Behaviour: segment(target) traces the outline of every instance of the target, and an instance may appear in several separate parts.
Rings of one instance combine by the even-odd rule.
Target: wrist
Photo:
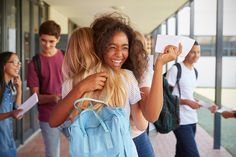
[[[14,117],[14,110],[9,113],[10,115],[10,117]]]
[[[80,97],[84,94],[85,90],[83,86],[83,84],[78,83],[78,84],[77,88],[73,88],[76,89],[74,91],[76,96],[79,97]]]
[[[154,71],[158,69],[162,69],[163,68],[163,64],[162,61],[157,59],[157,60],[154,67]]]
[[[158,65],[158,64],[162,66],[163,66],[164,62],[163,64],[163,56],[161,55],[159,55],[156,60],[156,64]]]

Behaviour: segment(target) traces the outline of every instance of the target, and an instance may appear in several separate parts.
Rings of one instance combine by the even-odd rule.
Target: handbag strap
[[[74,103],[74,107],[80,112],[81,112],[80,106],[79,108],[77,104],[84,101],[91,101],[103,104],[107,106],[109,106],[106,102],[99,100],[91,98],[81,98],[77,99]]]

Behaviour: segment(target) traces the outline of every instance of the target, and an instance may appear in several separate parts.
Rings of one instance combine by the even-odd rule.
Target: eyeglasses
[[[6,63],[11,63],[16,66],[19,65],[20,67],[22,63],[19,61],[15,61],[17,60],[13,61],[10,61]]]

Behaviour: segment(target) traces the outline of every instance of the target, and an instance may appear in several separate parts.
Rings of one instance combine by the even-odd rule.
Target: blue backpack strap
[[[179,98],[181,98],[181,92],[180,88],[179,81],[181,77],[182,71],[180,63],[176,63],[173,65],[177,67],[177,75],[176,82],[179,93]]]
[[[107,103],[100,100],[98,100],[91,98],[80,98],[78,99],[74,102],[74,106],[77,110],[81,111],[81,109],[76,105],[79,103],[85,101],[91,101],[103,104],[107,106],[109,106]]]

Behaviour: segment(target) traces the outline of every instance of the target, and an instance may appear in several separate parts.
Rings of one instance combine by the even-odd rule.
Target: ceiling
[[[183,6],[189,0],[130,0],[44,0],[45,2],[58,11],[80,26],[89,26],[92,22],[95,16],[102,13],[114,11],[120,11],[124,13],[129,16],[134,27],[141,32],[145,34],[149,34],[162,22],[167,18],[175,13],[175,11]]]

